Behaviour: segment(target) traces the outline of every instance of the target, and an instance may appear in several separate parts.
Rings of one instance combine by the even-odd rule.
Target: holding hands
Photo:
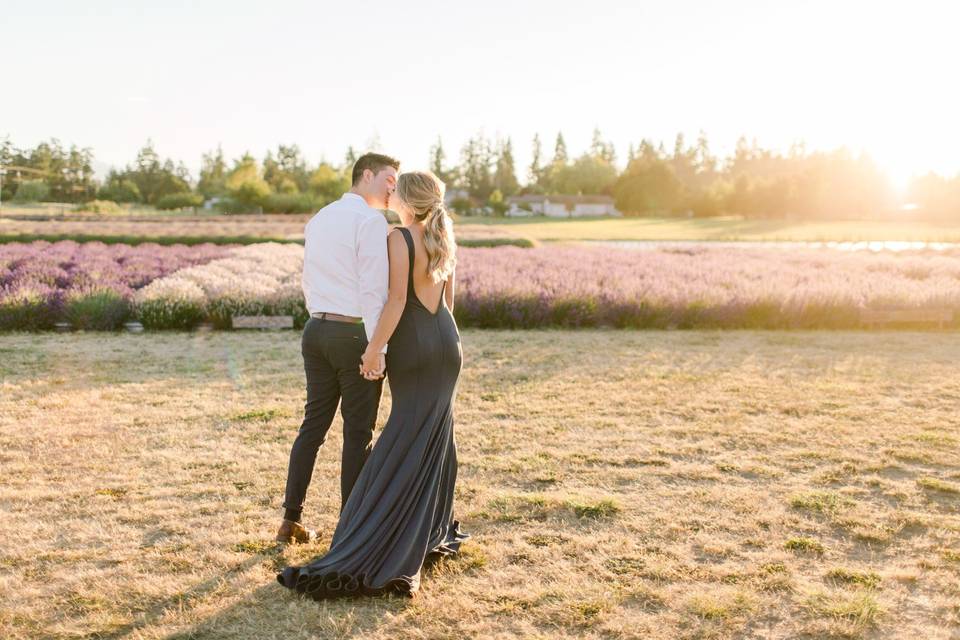
[[[369,347],[363,354],[360,366],[360,372],[365,379],[373,381],[384,377],[385,373],[385,355],[377,351],[372,351]]]

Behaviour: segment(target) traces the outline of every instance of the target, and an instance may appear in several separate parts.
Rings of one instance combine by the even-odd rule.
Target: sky
[[[869,153],[899,186],[918,173],[960,174],[960,89],[955,77],[960,56],[960,4],[951,1],[815,0],[530,1],[432,2],[423,0],[346,2],[143,1],[0,0],[0,53],[5,61],[0,93],[0,136],[23,148],[51,138],[93,149],[99,170],[129,163],[149,137],[161,155],[185,162],[195,177],[203,153],[220,145],[229,159],[248,151],[259,157],[279,144],[298,144],[309,162],[341,162],[348,145],[364,151],[374,140],[408,169],[427,167],[429,147],[440,137],[451,162],[471,135],[512,138],[520,180],[524,182],[534,134],[539,134],[550,156],[557,133],[562,130],[572,157],[586,150],[595,126],[615,147],[622,166],[629,144],[648,138],[671,147],[678,131],[692,143],[703,130],[716,154],[728,154],[741,134],[763,146],[784,151],[801,140],[809,150],[844,147]]]

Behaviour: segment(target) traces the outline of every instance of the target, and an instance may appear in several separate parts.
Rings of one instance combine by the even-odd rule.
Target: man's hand
[[[368,349],[363,355],[360,367],[360,372],[366,380],[376,380],[384,377],[385,369],[385,354],[378,352],[374,352]]]

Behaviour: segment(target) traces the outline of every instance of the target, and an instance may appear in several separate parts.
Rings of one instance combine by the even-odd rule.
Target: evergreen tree
[[[296,193],[308,190],[310,176],[305,163],[300,154],[299,146],[295,145],[278,145],[276,160],[269,150],[266,155],[263,164],[264,179],[275,193]]]
[[[135,184],[144,202],[154,205],[162,196],[190,192],[189,174],[181,162],[179,169],[170,158],[163,162],[154,148],[152,140],[148,139],[147,143],[140,149],[133,167],[127,167],[120,177],[120,181],[129,180]]]
[[[590,150],[590,156],[601,160],[611,165],[615,164],[615,151],[612,143],[603,140],[602,136],[599,129],[595,127],[593,133]]]
[[[531,185],[541,186],[542,176],[543,171],[541,166],[542,146],[540,139],[539,134],[535,134],[532,143],[532,158],[528,173],[528,180]]]
[[[708,174],[712,175],[716,172],[717,164],[717,159],[711,155],[707,138],[705,132],[701,131],[697,141],[696,154],[696,161],[699,173]]]
[[[218,145],[216,152],[206,153],[202,155],[201,167],[197,187],[197,191],[206,198],[222,196],[226,193],[225,183],[227,168],[222,151],[222,147]]]
[[[352,172],[352,168],[359,156],[355,150],[352,145],[349,146],[345,155],[345,160],[344,160],[346,172]]]
[[[501,197],[508,197],[516,193],[519,189],[519,184],[516,175],[512,150],[512,142],[510,138],[505,141],[498,144],[496,167],[494,178],[494,183],[495,189],[501,193]]]
[[[463,186],[471,196],[485,203],[494,189],[492,168],[493,160],[491,146],[488,140],[481,133],[469,139],[461,149],[461,156],[460,169]]]
[[[601,133],[598,127],[594,127],[590,149],[590,154],[595,157],[603,157],[605,153],[605,144],[602,138]]]
[[[430,152],[430,170],[443,182],[449,186],[451,175],[444,167],[446,161],[446,157],[442,143],[442,139],[438,136],[436,144],[431,147]]]
[[[560,167],[565,166],[568,162],[569,158],[565,141],[563,137],[562,132],[558,132],[553,160],[553,165]]]

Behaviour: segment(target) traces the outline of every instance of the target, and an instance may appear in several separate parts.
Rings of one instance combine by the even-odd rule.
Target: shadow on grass
[[[417,600],[405,596],[395,595],[341,598],[316,602],[309,598],[298,595],[273,581],[255,589],[240,600],[192,626],[163,636],[165,640],[183,640],[192,639],[283,637],[296,631],[297,622],[288,628],[285,623],[290,616],[290,602],[303,607],[324,608],[324,618],[336,625],[336,630],[330,632],[337,637],[361,637],[379,627],[387,617],[392,617]],[[445,563],[459,563],[459,559],[428,558],[423,567],[424,580],[443,579]],[[278,545],[253,556],[229,573],[236,574],[276,556],[281,547]],[[190,595],[198,598],[211,591],[211,583],[215,585],[224,581],[224,575],[200,584]],[[149,620],[118,633],[103,637],[122,638],[147,625]],[[153,609],[162,612],[164,608],[177,603],[177,599],[169,599]],[[322,636],[324,629],[311,630]]]
[[[240,575],[252,568],[263,563],[266,558],[276,554],[282,546],[278,544],[271,548],[248,558],[232,567],[224,574],[218,574],[198,583],[190,588],[152,603],[147,607],[137,620],[116,628],[109,632],[101,633],[97,637],[106,640],[115,640],[128,637],[158,622],[169,610],[174,609],[182,611],[187,610],[202,602],[206,596],[212,593],[227,580],[233,576]]]
[[[204,638],[271,637],[290,631],[283,624],[286,614],[279,610],[288,608],[289,602],[299,600],[303,607],[319,607],[320,603],[301,597],[272,581],[257,588],[233,604],[189,628],[179,630],[163,637],[169,640]],[[186,590],[151,603],[137,620],[103,633],[96,634],[99,639],[110,640],[138,637],[139,633],[158,623],[171,610],[185,612],[204,603],[205,599],[226,583],[230,584],[249,570],[275,558],[283,547],[277,544],[251,556],[222,573],[211,577]],[[342,633],[361,633],[376,628],[387,614],[394,614],[412,602],[410,598],[399,596],[381,596],[372,598],[347,598],[325,601],[333,609],[329,615],[350,627],[338,629]],[[437,562],[427,562],[424,566],[425,577],[429,578]]]
[[[278,584],[261,586],[233,605],[191,627],[163,636],[164,640],[177,640],[253,638],[280,638],[288,636],[302,637],[298,630],[298,623],[286,624],[290,617],[288,602],[296,597]],[[379,598],[327,601],[320,603],[305,598],[296,604],[303,607],[320,607],[326,605],[325,616],[335,621],[336,631],[327,635],[320,628],[312,629],[310,637],[363,637],[380,626],[388,615],[395,614],[404,604],[397,598],[384,596]]]
[[[242,386],[244,381],[253,384],[259,376],[287,372],[296,379],[303,379],[302,360],[299,353],[300,330],[288,330],[249,334],[229,331],[176,331],[170,330],[138,335],[120,332],[42,333],[0,333],[3,346],[0,350],[0,379],[13,383],[37,379],[60,378],[73,390],[98,389],[108,385],[138,384],[185,385],[229,383]],[[265,374],[264,361],[274,366]],[[99,350],[88,348],[94,344],[102,346]]]

